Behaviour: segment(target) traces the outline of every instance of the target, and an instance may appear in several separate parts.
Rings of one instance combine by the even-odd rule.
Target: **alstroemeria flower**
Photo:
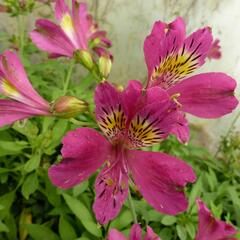
[[[221,58],[222,54],[220,48],[221,50],[221,47],[219,43],[220,43],[220,40],[219,39],[215,39],[212,43],[210,50],[208,53],[207,57],[211,60],[212,59],[216,59],[216,60]]]
[[[16,54],[10,51],[5,51],[0,57],[0,93],[7,97],[11,99],[0,99],[0,127],[4,126],[4,125],[13,123],[13,122],[34,116],[45,115],[51,115],[49,103],[40,96],[33,88],[27,77],[26,73],[19,59]]]
[[[110,47],[111,43],[106,37],[106,32],[98,29],[97,24],[93,20],[91,15],[87,11],[87,7],[86,3],[79,3],[75,0],[72,1],[72,11],[70,11],[64,0],[57,0],[55,7],[55,17],[60,25],[58,25],[46,19],[40,19],[36,21],[36,29],[30,33],[32,41],[36,44],[38,48],[49,53],[51,57],[58,57],[62,56],[73,57],[74,53],[79,50],[84,50],[88,51],[92,49],[94,51],[99,55],[108,54],[106,49]]]
[[[237,234],[237,231],[233,226],[215,218],[203,202],[199,199],[197,199],[199,220],[198,229],[197,235],[195,239],[198,240],[237,240],[237,238],[233,238],[235,237],[233,236]]]
[[[141,228],[139,224],[134,224],[131,229],[129,238],[126,238],[122,233],[115,229],[110,229],[107,240],[161,240],[153,231],[151,227],[147,226],[147,231],[144,237],[142,237],[142,232]]]
[[[96,197],[93,207],[98,222],[104,224],[115,217],[119,212],[128,194],[128,176],[132,177],[139,190],[148,203],[160,212],[173,215],[186,210],[188,204],[184,194],[184,186],[188,183],[194,182],[196,177],[191,167],[183,161],[163,153],[134,150],[142,147],[146,147],[159,142],[168,136],[175,124],[178,113],[175,106],[166,92],[159,87],[154,87],[143,91],[141,84],[137,81],[130,81],[128,87],[122,92],[118,91],[114,86],[107,82],[102,83],[97,86],[95,94],[96,112],[96,118],[100,127],[107,139],[94,129],[86,128],[82,128],[69,132],[63,140],[63,146],[62,150],[63,162],[52,166],[49,170],[49,176],[53,184],[65,189],[72,187],[88,178],[92,174],[104,163],[104,166],[97,178],[95,183]]]
[[[187,37],[185,34],[185,24],[182,18],[178,17],[176,20],[169,24],[159,21],[155,22],[151,34],[145,39],[144,48],[145,59],[148,69],[148,83],[147,87],[158,86],[167,90],[170,96],[172,96],[173,100],[178,103],[180,110],[203,118],[217,118],[229,113],[236,108],[238,102],[234,95],[234,91],[236,87],[236,81],[232,78],[224,73],[218,72],[203,73],[188,77],[190,74],[204,63],[211,49],[212,43],[212,36],[210,28],[206,27],[198,30]],[[181,132],[179,139],[184,142],[188,140],[187,125],[182,128],[180,124],[174,131]]]

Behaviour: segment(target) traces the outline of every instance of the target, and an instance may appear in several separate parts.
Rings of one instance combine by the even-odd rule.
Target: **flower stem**
[[[240,116],[240,111],[239,111],[233,120],[225,136],[224,137],[225,139],[229,137],[230,134],[232,129],[233,129],[235,124],[239,118]],[[214,157],[218,157],[217,156],[220,150],[220,146],[219,146],[214,156]]]
[[[137,217],[133,201],[131,195],[130,189],[129,188],[128,195],[128,199],[129,205],[132,215],[134,223],[137,224],[138,222],[137,221]]]
[[[64,82],[63,91],[64,96],[67,92],[69,85],[73,70],[75,65],[75,61],[73,60],[71,60],[69,66]]]
[[[24,16],[18,16],[17,21],[18,21],[18,25],[19,39],[19,50],[21,57],[23,56],[25,37],[25,20]]]

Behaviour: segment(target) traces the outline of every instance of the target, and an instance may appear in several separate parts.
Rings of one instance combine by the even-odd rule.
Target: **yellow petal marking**
[[[1,87],[3,91],[7,96],[12,97],[16,97],[20,95],[18,91],[10,82],[5,79],[1,79]]]

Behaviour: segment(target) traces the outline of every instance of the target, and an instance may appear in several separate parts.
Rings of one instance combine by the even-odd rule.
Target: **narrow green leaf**
[[[38,177],[35,171],[34,173],[33,173],[29,175],[28,175],[23,184],[22,187],[21,191],[23,196],[27,199],[29,199],[29,196],[37,190],[38,186]]]
[[[23,225],[27,230],[31,237],[35,240],[60,240],[60,239],[56,233],[55,233],[47,227],[43,225],[37,224],[25,224],[27,225]]]
[[[73,188],[73,196],[75,197],[79,195],[85,191],[88,187],[89,184],[88,181],[86,181],[82,182],[82,183],[78,185]]]
[[[81,222],[86,229],[92,234],[95,236],[100,237],[102,236],[101,230],[98,227],[97,222],[96,224],[90,212],[89,211],[83,203],[77,199],[73,197],[63,193],[63,196],[68,206]]]
[[[77,236],[74,229],[71,225],[65,218],[64,216],[61,216],[59,222],[59,232],[61,239],[62,240],[74,240]]]
[[[41,160],[41,158],[40,154],[34,154],[26,163],[24,166],[24,169],[27,173],[32,171],[38,168]]]
[[[11,191],[13,192],[10,192],[0,197],[0,205],[2,206],[2,210],[0,210],[0,219],[4,219],[5,217],[9,215],[10,211],[10,209],[14,200],[15,196],[15,191]]]
[[[194,185],[190,194],[189,199],[189,209],[191,209],[194,204],[195,206],[195,203],[196,197],[200,196],[200,195],[202,192],[202,177],[200,176],[197,181]]]

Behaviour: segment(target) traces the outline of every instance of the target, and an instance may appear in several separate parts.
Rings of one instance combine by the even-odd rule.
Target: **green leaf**
[[[46,196],[48,200],[53,206],[58,207],[61,205],[61,197],[59,193],[58,194],[58,190],[50,181],[47,174],[45,174],[45,192],[44,190],[45,196]]]
[[[98,227],[98,226],[95,222],[91,214],[84,204],[80,201],[77,199],[73,197],[63,193],[63,196],[68,206],[71,210],[77,217],[81,222],[86,229],[92,234],[97,237],[101,237],[102,235],[101,231]]]
[[[27,230],[31,237],[35,240],[60,240],[60,239],[56,233],[55,233],[47,227],[43,225],[37,224],[27,224],[23,225]]]
[[[39,154],[35,154],[31,156],[29,160],[28,160],[24,166],[24,169],[27,173],[32,171],[38,168],[41,160],[41,155]]]
[[[87,189],[89,184],[88,181],[86,181],[82,182],[82,183],[78,185],[73,188],[73,196],[76,197],[80,195],[82,193]]]
[[[0,204],[3,208],[4,209],[0,210],[0,219],[4,219],[5,217],[9,215],[10,211],[10,209],[14,200],[15,196],[15,191],[11,191],[13,192],[10,192],[0,197]]]
[[[14,142],[8,141],[0,141],[0,157],[2,156],[11,155],[15,155],[21,153],[23,149],[27,148],[28,147],[28,143],[24,141],[12,141]]]
[[[187,233],[185,227],[182,225],[177,225],[176,227],[177,233],[180,239],[181,240],[186,240],[187,238]]]
[[[21,191],[23,196],[27,199],[29,199],[29,196],[37,190],[38,186],[38,177],[36,172],[33,173],[29,175],[28,175],[23,184],[22,187]]]
[[[37,126],[33,124],[34,123],[29,120],[28,119],[24,125],[23,127],[21,123],[20,125],[20,122],[15,122],[12,128],[16,131],[22,134],[28,138],[29,139],[37,138],[36,137],[37,135],[39,130],[38,130]]]
[[[9,228],[0,220],[0,232],[9,232]]]
[[[159,236],[160,236],[162,240],[172,240],[173,238],[173,234],[171,230],[172,229],[167,228],[163,228],[163,230],[162,228],[159,234]]]
[[[64,216],[61,216],[59,222],[59,231],[61,239],[62,240],[74,240],[77,236],[74,229],[71,225],[65,218]]]
[[[177,220],[175,216],[167,216],[167,215],[163,217],[161,223],[164,225],[169,226],[174,224],[174,222],[175,224]]]
[[[10,215],[5,219],[5,223],[7,227],[9,230],[7,234],[8,235],[8,239],[17,239],[17,224],[14,216],[12,214]]]
[[[197,181],[194,185],[190,194],[189,199],[189,209],[193,208],[191,207],[195,205],[195,201],[198,196],[200,196],[200,195],[202,191],[202,177],[200,176]]]
[[[162,220],[163,216],[163,215],[160,214],[160,213],[153,209],[152,209],[148,211],[148,221],[159,222]]]
[[[234,212],[235,218],[239,226],[240,222],[240,198],[239,194],[234,186],[232,186],[228,188],[228,191],[233,203]]]
[[[115,228],[120,230],[124,228],[132,222],[132,215],[130,210],[125,210],[121,212],[119,216],[112,221],[110,225],[110,228]]]
[[[195,233],[195,228],[193,223],[192,222],[188,222],[187,224],[186,222],[186,228],[187,232],[191,238],[192,239],[194,239]]]

